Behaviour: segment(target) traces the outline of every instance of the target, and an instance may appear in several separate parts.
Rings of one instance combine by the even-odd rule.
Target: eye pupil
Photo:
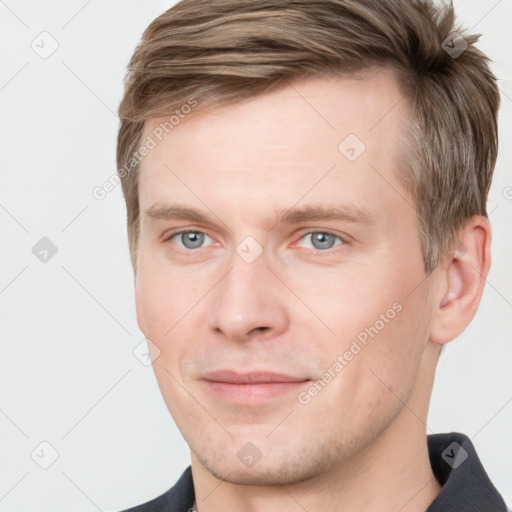
[[[313,239],[313,246],[317,249],[328,249],[334,246],[335,236],[328,233],[318,232],[313,234],[312,241]]]
[[[196,232],[186,232],[181,235],[183,244],[187,248],[192,249],[200,247],[202,245],[204,238],[204,234]]]

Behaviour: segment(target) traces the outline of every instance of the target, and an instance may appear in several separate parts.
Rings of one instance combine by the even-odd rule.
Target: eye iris
[[[181,233],[181,239],[185,247],[191,249],[197,248],[201,246],[204,240],[204,234],[196,232]]]
[[[328,249],[332,247],[334,243],[334,236],[330,234],[318,232],[312,235],[313,245],[316,249]],[[319,246],[315,245],[319,242]],[[326,241],[327,238],[327,243]]]

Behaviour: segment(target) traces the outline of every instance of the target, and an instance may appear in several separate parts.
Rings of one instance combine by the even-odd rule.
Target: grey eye
[[[318,250],[327,250],[332,248],[335,244],[336,239],[340,240],[341,244],[343,242],[340,237],[328,232],[323,232],[319,231],[315,232],[308,233],[301,239],[309,239],[311,242],[312,248]]]
[[[172,238],[177,238],[181,243],[184,248],[189,249],[196,249],[201,247],[204,242],[206,236],[204,233],[197,231],[188,231],[184,232],[175,234]]]

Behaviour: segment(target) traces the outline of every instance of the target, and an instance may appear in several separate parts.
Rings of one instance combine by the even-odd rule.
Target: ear
[[[490,266],[491,227],[488,218],[478,215],[471,218],[459,234],[458,241],[455,248],[443,261],[439,269],[439,289],[435,299],[433,315],[431,325],[430,339],[434,342],[442,345],[452,340],[462,333],[472,320],[479,305]]]

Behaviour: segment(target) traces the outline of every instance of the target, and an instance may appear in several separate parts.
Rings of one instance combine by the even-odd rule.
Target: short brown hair
[[[410,151],[403,155],[408,172],[400,174],[402,181],[414,198],[425,269],[428,274],[435,268],[469,218],[477,214],[487,216],[486,200],[498,151],[497,116],[500,101],[496,79],[489,69],[488,58],[473,45],[481,35],[467,35],[463,29],[456,28],[453,4],[437,6],[425,0],[183,0],[153,21],[146,30],[129,63],[124,95],[119,107],[120,128],[118,133],[117,164],[127,208],[127,223],[132,267],[136,270],[140,218],[138,194],[139,159],[133,158],[141,144],[141,137],[146,120],[170,114],[194,99],[199,105],[195,110],[243,101],[308,76],[328,76],[361,69],[374,65],[392,67],[411,109]]]

